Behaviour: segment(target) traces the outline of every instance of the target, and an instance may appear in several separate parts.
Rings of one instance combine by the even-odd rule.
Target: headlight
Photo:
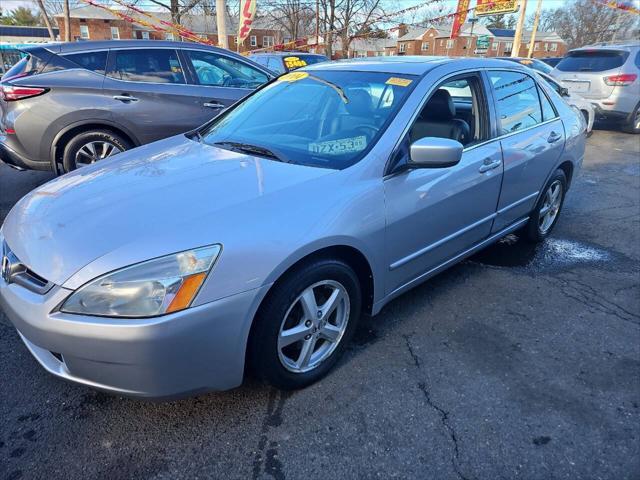
[[[108,274],[93,280],[76,291],[62,304],[61,311],[69,313],[117,317],[144,317],[155,316],[173,312],[187,308],[191,303],[205,279],[208,272],[217,258],[221,249],[221,245],[213,245],[165,256],[131,266]]]

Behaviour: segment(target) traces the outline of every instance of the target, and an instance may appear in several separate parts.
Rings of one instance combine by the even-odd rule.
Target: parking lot
[[[597,130],[589,140],[585,163],[568,196],[561,218],[551,238],[538,249],[522,244],[512,236],[390,303],[378,317],[364,320],[349,351],[329,377],[305,390],[286,394],[249,380],[239,389],[166,403],[153,403],[114,396],[64,382],[46,373],[31,356],[4,315],[0,311],[0,479],[239,478],[414,478],[461,479],[640,478],[640,138],[610,130]],[[52,176],[41,172],[18,172],[0,164],[0,221],[21,196]]]

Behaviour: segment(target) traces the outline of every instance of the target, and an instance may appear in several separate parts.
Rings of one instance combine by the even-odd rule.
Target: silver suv
[[[224,109],[250,93],[274,77],[269,70],[233,52],[195,43],[161,41],[122,40],[118,41],[80,42],[35,46],[24,49],[25,56],[3,76],[0,86],[0,160],[19,169],[52,170],[56,173],[67,172],[133,147],[194,129],[217,115]]]
[[[596,109],[597,117],[615,121],[622,124],[622,130],[632,133],[640,134],[640,42],[591,46],[572,50],[561,60],[551,74],[563,82],[570,92],[580,95],[591,102]]]

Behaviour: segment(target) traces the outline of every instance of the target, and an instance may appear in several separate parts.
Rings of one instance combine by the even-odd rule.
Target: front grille
[[[27,266],[21,262],[9,248],[5,241],[3,242],[2,249],[2,260],[0,273],[5,282],[18,284],[29,290],[39,294],[45,294],[53,287],[53,283],[49,282],[44,278],[36,273]]]

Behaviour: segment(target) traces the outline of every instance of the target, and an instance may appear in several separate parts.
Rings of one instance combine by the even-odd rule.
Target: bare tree
[[[308,0],[280,0],[271,7],[268,13],[269,19],[273,26],[282,29],[290,39],[296,39],[310,35],[314,31],[315,19],[315,10],[311,8]]]
[[[50,19],[43,2],[42,0],[36,0],[37,3],[40,10],[40,14],[48,30],[51,41],[55,40],[55,36]]]
[[[187,14],[199,4],[202,0],[169,0],[168,4],[159,0],[147,0],[154,4],[168,10],[171,16],[172,22],[179,24],[183,15]]]
[[[547,13],[548,16],[545,21],[545,27],[558,33],[567,43],[570,48],[616,39],[630,38],[639,25],[639,21],[634,15],[597,4],[588,0],[574,0],[561,7]]]

